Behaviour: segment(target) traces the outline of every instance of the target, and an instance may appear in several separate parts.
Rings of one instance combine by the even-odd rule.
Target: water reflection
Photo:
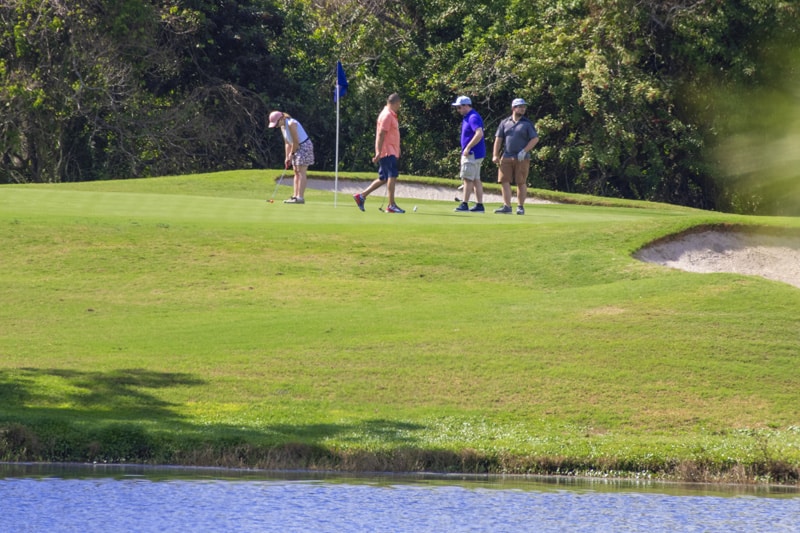
[[[393,532],[460,531],[770,531],[797,531],[800,520],[800,497],[796,490],[773,487],[712,487],[592,480],[449,476],[346,476],[330,474],[274,473],[247,471],[99,466],[90,469],[35,465],[0,465],[0,522],[4,531],[144,531],[317,531],[389,531]]]

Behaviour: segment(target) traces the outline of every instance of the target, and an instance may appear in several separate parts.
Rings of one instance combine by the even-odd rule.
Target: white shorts
[[[461,157],[460,179],[471,181],[480,180],[480,171],[483,160],[483,158],[477,159],[472,155],[470,155]]]

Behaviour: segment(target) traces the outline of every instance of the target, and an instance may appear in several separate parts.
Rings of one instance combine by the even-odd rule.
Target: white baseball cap
[[[454,103],[450,104],[453,106],[470,105],[471,107],[472,103],[470,97],[464,96],[459,96]]]
[[[513,107],[522,106],[526,106],[528,105],[526,101],[521,98],[517,98],[512,101],[512,109]]]

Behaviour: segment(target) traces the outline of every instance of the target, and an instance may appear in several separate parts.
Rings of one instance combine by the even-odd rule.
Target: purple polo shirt
[[[477,130],[483,127],[483,121],[479,114],[473,108],[462,118],[461,141],[461,145],[462,151],[467,146]],[[476,159],[480,159],[485,158],[486,152],[484,137],[472,148],[471,152]],[[485,130],[484,135],[485,138]]]

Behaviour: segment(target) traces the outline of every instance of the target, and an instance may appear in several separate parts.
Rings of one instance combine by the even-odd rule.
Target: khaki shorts
[[[518,186],[522,185],[526,185],[530,167],[530,159],[520,161],[515,158],[502,158],[498,172],[498,183],[512,183]]]
[[[475,159],[474,155],[461,156],[460,178],[463,180],[470,181],[480,180],[480,172],[483,158]]]

